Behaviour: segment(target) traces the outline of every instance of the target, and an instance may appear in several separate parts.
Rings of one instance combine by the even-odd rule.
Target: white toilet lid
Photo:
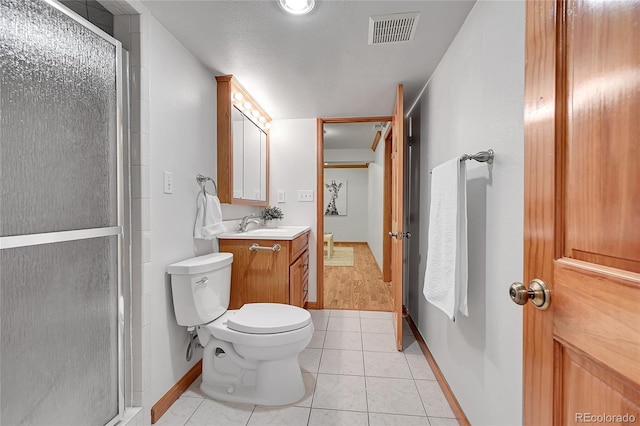
[[[227,327],[233,330],[240,332],[256,334],[268,334],[285,332],[294,330],[307,326],[311,321],[311,317],[309,312],[301,308],[289,305],[273,303],[253,303],[245,305],[227,320]]]

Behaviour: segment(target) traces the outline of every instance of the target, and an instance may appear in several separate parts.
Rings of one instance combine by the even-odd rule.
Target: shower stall
[[[0,107],[0,425],[111,425],[118,421],[124,410],[124,331],[125,319],[124,282],[128,282],[127,248],[125,243],[124,152],[123,145],[126,135],[126,82],[121,43],[51,0],[0,0],[0,64],[1,68]]]

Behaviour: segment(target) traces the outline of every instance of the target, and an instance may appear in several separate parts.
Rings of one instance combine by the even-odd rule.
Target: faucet
[[[253,213],[251,214],[243,217],[238,227],[238,232],[246,232],[249,224],[250,223],[260,224],[260,220],[253,218],[255,217]]]

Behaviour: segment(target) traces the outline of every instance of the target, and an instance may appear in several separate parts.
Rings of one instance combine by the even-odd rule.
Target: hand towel
[[[206,196],[201,190],[198,194],[196,202],[197,204],[197,211],[194,229],[194,238],[201,239],[213,239],[215,236],[225,232],[226,228],[222,222],[222,215],[220,202],[217,196],[206,194]]]
[[[467,230],[466,193],[466,163],[458,157],[436,167],[432,170],[431,196],[427,260],[423,291],[425,297],[429,302],[443,311],[454,323],[457,311],[468,317],[467,296],[468,271]]]

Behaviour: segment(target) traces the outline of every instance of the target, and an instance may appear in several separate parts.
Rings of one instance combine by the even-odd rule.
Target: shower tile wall
[[[151,296],[151,262],[150,167],[149,142],[150,136],[149,115],[149,76],[148,37],[149,27],[146,14],[137,15],[120,15],[114,17],[114,35],[130,53],[130,96],[131,100],[130,137],[131,209],[132,277],[131,295],[132,311],[132,397],[131,401],[134,406],[143,407],[144,424],[150,424],[150,410],[153,403],[150,399],[150,364],[149,341],[151,330],[150,319],[148,314]]]

